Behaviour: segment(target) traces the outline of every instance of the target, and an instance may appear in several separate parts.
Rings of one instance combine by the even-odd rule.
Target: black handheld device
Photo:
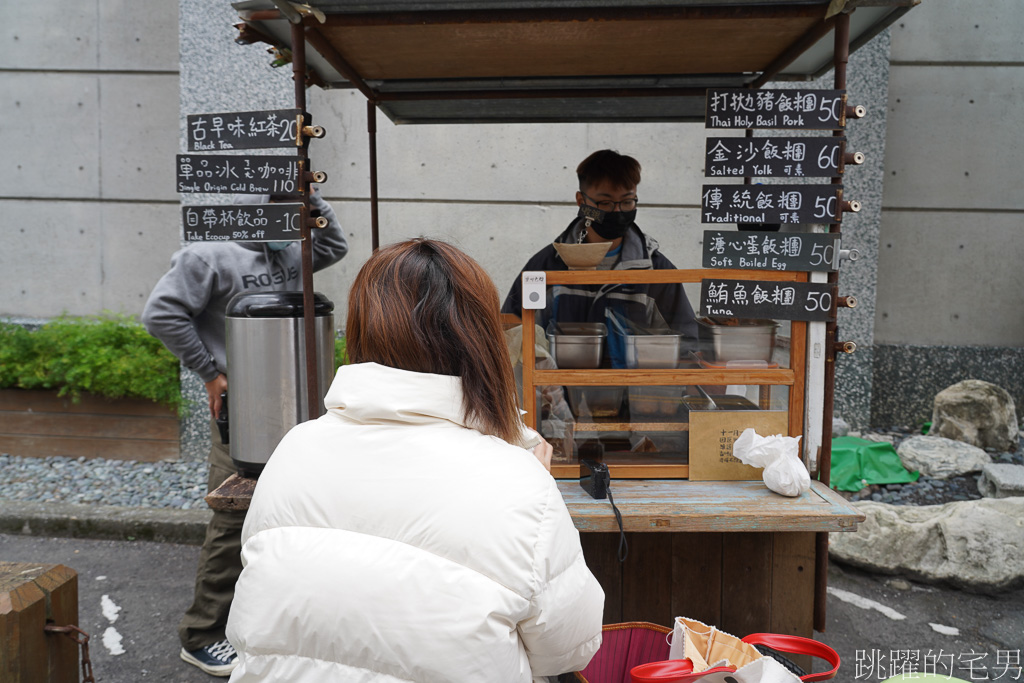
[[[581,487],[594,499],[604,499],[608,497],[610,478],[609,471],[606,464],[587,459],[581,459],[580,482]]]
[[[620,540],[618,554],[620,562],[624,562],[628,554],[628,545],[623,526],[621,514],[615,504],[610,487],[610,473],[606,464],[585,458],[580,458],[580,485],[593,499],[608,499],[610,503],[620,531]]]
[[[223,445],[229,445],[229,424],[228,415],[227,392],[221,394],[221,409],[215,420],[220,433],[221,441]]]

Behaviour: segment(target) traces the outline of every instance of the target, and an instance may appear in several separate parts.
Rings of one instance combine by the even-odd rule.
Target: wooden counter
[[[813,637],[815,569],[815,537],[818,532],[853,531],[864,516],[841,497],[816,480],[804,495],[791,499],[772,492],[759,481],[612,480],[612,494],[622,516],[629,553],[623,563],[619,559],[620,534],[608,500],[591,499],[574,479],[557,482],[580,536],[587,563],[606,593],[604,623],[646,621],[670,626],[676,616],[688,616],[740,636],[755,632],[772,632]],[[797,664],[809,666],[808,658],[796,657]]]
[[[776,494],[757,481],[690,482],[685,480],[613,480],[612,490],[626,532],[808,532],[853,530],[864,517],[843,498],[817,481],[813,481],[809,491],[796,498],[790,498]],[[608,500],[595,500],[582,490],[577,480],[558,480],[558,486],[576,527],[580,532],[618,532],[618,527]],[[240,511],[247,510],[257,480],[238,477],[236,473],[207,496],[205,501],[215,510]]]
[[[581,539],[588,565],[606,593],[604,623],[646,621],[670,626],[677,615],[694,618],[740,636],[764,631],[812,637],[815,570],[815,536],[817,532],[852,531],[865,517],[831,489],[814,480],[809,491],[793,499],[773,493],[760,481],[612,480],[612,494],[623,518],[629,552],[624,562],[618,561],[620,534],[609,500],[594,500],[579,487],[578,480],[558,480],[558,485]],[[234,476],[206,498],[213,509],[247,510],[256,481]]]
[[[612,494],[623,519],[624,529],[628,532],[809,532],[853,530],[864,517],[843,498],[818,481],[813,482],[809,491],[796,498],[789,498],[772,492],[760,481],[730,481],[692,482],[684,480],[617,480],[612,480]],[[582,490],[577,480],[559,480],[558,485],[577,529],[582,532],[618,532],[618,527],[608,500],[595,500]]]

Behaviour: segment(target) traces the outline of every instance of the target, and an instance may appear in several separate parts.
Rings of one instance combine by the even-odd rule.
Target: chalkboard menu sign
[[[296,109],[274,110],[187,115],[187,151],[213,151],[235,149],[257,149],[295,146],[300,110]]]
[[[828,321],[834,319],[831,313],[834,301],[834,285],[827,283],[808,283],[721,279],[704,279],[701,283],[701,313],[710,317],[729,317],[747,319],[793,320],[800,321]]]
[[[839,233],[787,233],[747,231],[743,232],[706,230],[703,236],[703,268],[715,268],[834,272],[838,270],[840,237]]]
[[[702,186],[701,223],[837,223],[841,221],[840,198],[843,186],[828,184],[778,185],[758,185],[720,184]]]
[[[712,177],[830,177],[838,174],[843,138],[839,137],[761,138],[731,137],[727,138],[710,137],[706,139],[705,175]]]
[[[845,90],[763,89],[740,89],[711,89],[707,91],[705,122],[706,128],[780,129],[838,129],[845,125]]]
[[[257,156],[186,154],[177,156],[177,184],[179,193],[223,193],[301,195],[303,186],[299,181],[299,159],[295,156]]]
[[[195,205],[182,207],[185,237],[188,242],[219,241],[282,241],[301,240],[300,229],[303,205],[299,203],[276,203],[270,204],[216,205]]]

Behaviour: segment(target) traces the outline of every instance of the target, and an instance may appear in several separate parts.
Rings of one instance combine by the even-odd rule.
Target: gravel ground
[[[897,505],[934,505],[957,501],[981,499],[977,484],[981,473],[969,473],[943,480],[921,475],[917,482],[904,484],[871,485],[857,492],[837,492],[849,501],[869,500]],[[908,427],[894,427],[887,429],[876,429],[862,433],[850,432],[850,436],[858,436],[865,439],[891,442],[897,450],[903,440],[921,433]],[[1000,452],[990,448],[986,450],[994,463],[1004,463],[1024,465],[1024,438],[1021,438],[1016,453]]]
[[[118,460],[59,457],[32,458],[0,453],[0,500],[45,502],[52,501],[137,507],[186,509],[205,508],[206,461],[146,463]],[[871,500],[899,505],[929,505],[980,498],[977,487],[978,472],[942,481],[923,476],[913,484],[872,485],[854,493],[838,492],[850,501]],[[863,438],[890,441],[897,447],[903,440],[920,432],[908,428],[894,427],[858,434]],[[1016,453],[999,453],[989,449],[993,462],[1024,464],[1024,438]]]
[[[0,500],[44,502],[52,501],[137,507],[189,509],[205,509],[207,462],[169,462],[149,463],[119,460],[58,457],[37,458],[0,454]]]

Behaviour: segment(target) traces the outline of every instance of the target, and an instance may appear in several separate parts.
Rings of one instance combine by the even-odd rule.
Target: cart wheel
[[[799,678],[807,674],[805,671],[782,653],[767,646],[763,645],[753,645],[762,655],[770,657],[774,659],[781,664],[790,672]]]

